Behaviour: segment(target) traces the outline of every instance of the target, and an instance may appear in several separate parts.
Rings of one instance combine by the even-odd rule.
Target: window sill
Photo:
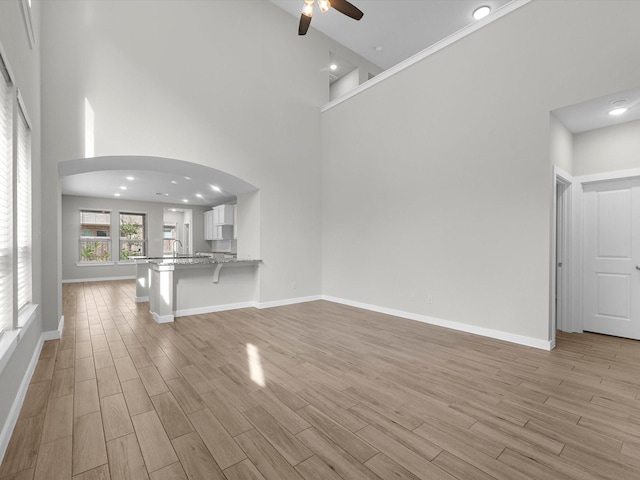
[[[119,266],[120,265],[133,265],[137,262],[134,260],[122,260],[117,262]]]
[[[115,262],[111,261],[112,262],[76,262],[76,266],[81,267],[103,266],[111,266],[115,265]]]
[[[19,312],[18,319],[18,323],[19,327],[9,331],[5,331],[0,338],[0,375],[10,359],[18,344],[35,320],[38,307],[36,304],[28,304]]]
[[[25,329],[32,323],[35,318],[38,305],[36,304],[29,303],[22,308],[19,312],[18,317],[18,329]]]

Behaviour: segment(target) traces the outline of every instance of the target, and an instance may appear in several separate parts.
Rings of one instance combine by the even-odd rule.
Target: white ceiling
[[[609,94],[595,99],[591,99],[577,104],[558,109],[553,112],[560,121],[573,133],[578,133],[604,127],[611,126],[635,120],[640,120],[640,88],[636,88],[620,92]],[[628,111],[621,115],[617,116],[607,114],[612,108],[612,104],[623,99]]]
[[[356,21],[332,9],[322,14],[316,5],[310,27],[318,30],[385,70],[393,66],[474,22],[472,14],[475,9],[483,5],[491,6],[493,12],[511,0],[349,0],[365,14],[360,21]],[[292,38],[298,37],[297,31],[304,0],[269,0],[274,4],[288,12],[294,17],[291,22]],[[380,52],[375,47],[383,47]]]
[[[59,164],[62,194],[94,197],[188,205],[212,206],[222,204],[234,199],[238,196],[256,190],[254,186],[238,178],[215,169],[192,163],[165,158],[136,156],[132,157],[100,157],[63,162]],[[133,180],[126,179],[133,176]]]

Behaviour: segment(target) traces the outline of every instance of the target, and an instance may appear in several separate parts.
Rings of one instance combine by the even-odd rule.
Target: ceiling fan
[[[356,20],[360,20],[363,16],[363,12],[346,0],[317,0],[318,5],[321,12],[325,12],[332,7],[347,16]],[[305,35],[308,31],[313,13],[314,4],[314,0],[305,0],[305,1],[299,25],[299,35]]]

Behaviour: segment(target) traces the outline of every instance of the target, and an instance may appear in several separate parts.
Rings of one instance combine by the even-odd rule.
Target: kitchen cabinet
[[[213,208],[216,221],[214,222],[218,225],[234,225],[234,205],[221,205]]]
[[[234,205],[220,205],[204,213],[204,224],[205,240],[230,240],[234,235]]]

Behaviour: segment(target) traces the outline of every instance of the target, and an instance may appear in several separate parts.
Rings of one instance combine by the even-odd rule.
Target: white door
[[[584,185],[584,234],[583,238],[584,256],[584,287],[583,291],[584,307],[584,330],[594,332],[636,339],[640,339],[640,179],[635,178],[600,182]]]

